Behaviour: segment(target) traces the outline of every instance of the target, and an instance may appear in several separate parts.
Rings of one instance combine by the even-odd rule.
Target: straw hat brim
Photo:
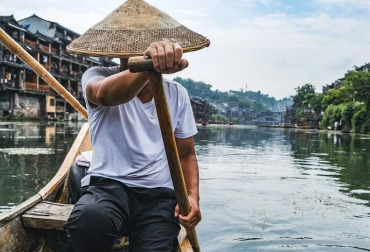
[[[80,37],[74,40],[71,44],[67,46],[67,51],[73,53],[101,57],[124,57],[141,56],[149,46],[151,42],[167,40],[171,42],[178,42],[183,49],[184,53],[199,50],[205,47],[209,46],[210,41],[201,35],[191,31],[185,27],[181,26],[174,29],[158,30],[136,31],[125,30],[121,31],[107,30],[94,30],[93,27]],[[140,39],[143,38],[147,38],[151,37],[150,41],[147,39]],[[108,37],[110,41],[106,41]],[[133,48],[138,50],[130,50]]]
[[[71,44],[67,46],[67,51],[73,53],[104,57],[127,57],[143,55],[145,51],[153,41],[154,42],[166,40],[179,43],[185,53],[201,49],[209,45],[209,40],[197,33],[192,31],[175,20],[165,13],[148,4],[143,0],[128,0],[111,13],[100,22],[95,25],[78,38],[74,40]]]

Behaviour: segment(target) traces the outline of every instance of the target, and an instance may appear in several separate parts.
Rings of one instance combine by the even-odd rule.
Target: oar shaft
[[[40,77],[47,83],[60,95],[87,120],[88,116],[86,109],[57,81],[45,68],[28,53],[15,41],[2,29],[0,27],[0,42],[8,48],[12,53],[16,55],[25,63]]]
[[[185,182],[182,171],[172,126],[169,109],[165,92],[163,84],[162,74],[155,72],[150,72],[150,82],[152,87],[156,108],[161,131],[166,153],[171,176],[176,196],[180,209],[181,213],[186,216],[190,211],[190,206]],[[195,252],[200,252],[199,244],[195,228],[194,230],[187,229],[187,235],[192,246]]]

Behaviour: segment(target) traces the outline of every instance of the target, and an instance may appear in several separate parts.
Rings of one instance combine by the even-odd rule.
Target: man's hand
[[[191,196],[189,196],[190,210],[189,214],[186,216],[181,215],[180,212],[179,205],[176,205],[175,210],[175,217],[179,217],[180,221],[181,224],[187,229],[194,229],[201,219],[201,212],[199,208],[199,201],[195,198]]]
[[[151,43],[147,50],[145,51],[144,55],[152,57],[153,64],[156,71],[166,74],[170,74],[181,71],[189,66],[188,61],[182,58],[183,54],[183,50],[178,43],[173,43],[166,41],[157,42]]]

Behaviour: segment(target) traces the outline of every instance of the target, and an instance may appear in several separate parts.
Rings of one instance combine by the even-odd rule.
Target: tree
[[[360,102],[364,102],[366,105],[366,111],[368,116],[370,116],[370,72],[356,71],[349,71],[346,75],[345,82],[348,87],[350,87],[351,91],[353,90],[352,95],[355,100]]]
[[[316,95],[315,91],[315,87],[311,84],[310,83],[306,84],[301,87],[296,88],[296,95],[292,96],[293,104],[294,107],[298,109],[302,109],[307,108],[310,100]]]

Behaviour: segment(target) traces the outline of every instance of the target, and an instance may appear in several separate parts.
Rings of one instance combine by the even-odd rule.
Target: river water
[[[370,251],[370,136],[310,131],[259,128],[239,126],[211,126],[198,126],[199,132],[195,138],[200,174],[201,207],[203,218],[197,229],[199,240],[203,251]],[[32,196],[45,185],[54,174],[63,160],[82,124],[68,123],[41,124],[37,123],[15,123],[1,122],[0,127],[0,211],[4,211]]]

